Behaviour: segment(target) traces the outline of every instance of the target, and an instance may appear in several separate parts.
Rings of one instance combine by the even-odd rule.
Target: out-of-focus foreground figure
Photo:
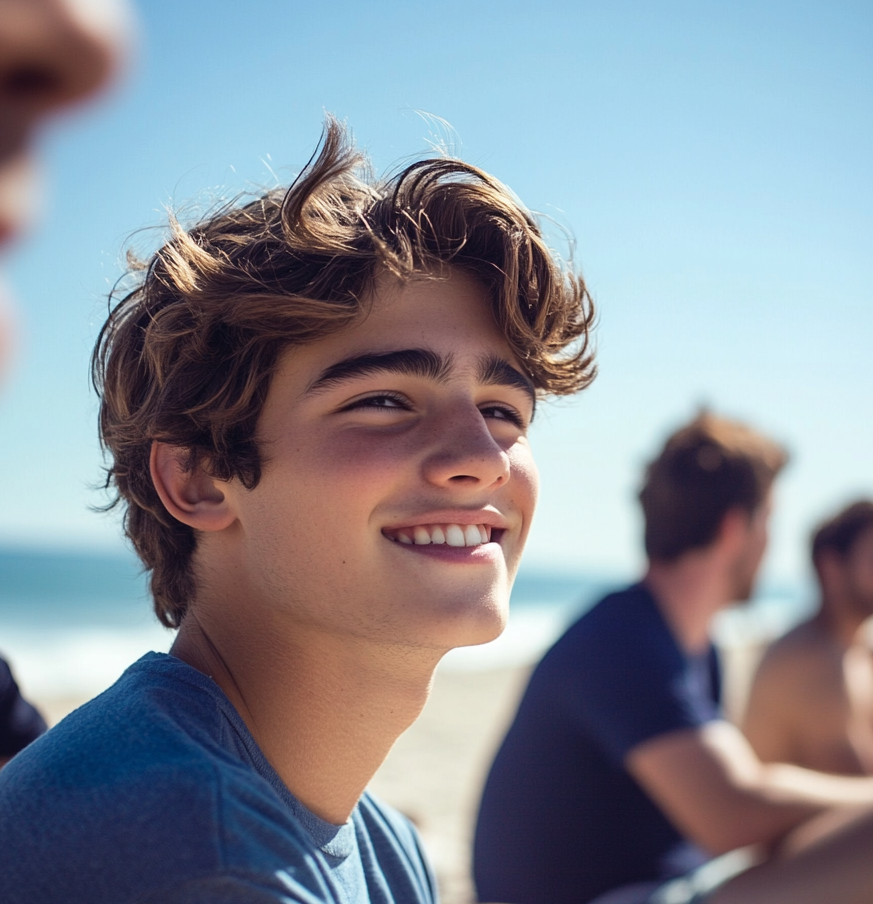
[[[51,115],[90,96],[105,84],[119,67],[128,32],[127,8],[116,0],[0,0],[0,240],[4,244],[31,220],[35,211],[37,182],[34,152],[35,139],[41,127]]]
[[[761,759],[767,762],[783,761],[826,772],[850,775],[873,774],[873,631],[873,500],[856,501],[820,526],[814,534],[811,553],[820,589],[820,611],[773,644],[764,657],[753,684],[743,729]]]
[[[107,82],[120,65],[129,32],[129,18],[126,6],[117,0],[0,0],[0,247],[4,247],[32,221],[39,205],[35,139],[45,121],[57,112],[92,95]],[[46,729],[39,714],[22,698],[7,664],[0,658],[0,765]],[[5,368],[11,345],[10,311],[3,286],[0,282],[0,375]]]

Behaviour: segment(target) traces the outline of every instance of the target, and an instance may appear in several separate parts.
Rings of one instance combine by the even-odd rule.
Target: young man
[[[873,501],[863,500],[850,505],[819,527],[812,540],[812,559],[820,587],[820,611],[773,644],[765,655],[753,683],[742,729],[761,760],[788,762],[820,771],[848,775],[873,774],[873,653],[870,634],[863,627],[873,614]]]
[[[51,116],[88,97],[105,84],[118,66],[126,39],[124,4],[115,0],[105,0],[97,5],[91,0],[0,0],[0,248],[4,248],[28,226],[37,208],[36,193],[35,141],[37,132]],[[0,767],[44,731],[46,726],[38,712],[22,697],[8,664],[0,657]],[[0,279],[0,380],[3,376],[12,341],[5,287]]]
[[[538,665],[486,783],[476,835],[475,872],[480,899],[519,904],[581,904],[598,898],[598,904],[782,904],[840,904],[873,900],[873,780],[832,777],[782,764],[762,765],[738,730],[720,718],[718,663],[708,635],[714,615],[732,602],[748,599],[766,546],[771,486],[786,457],[777,445],[743,425],[704,413],[672,436],[648,470],[641,496],[648,567],[641,583],[605,598],[568,630]],[[762,864],[750,869],[749,853],[707,863],[712,856],[757,844]],[[866,805],[861,816],[848,807]]]
[[[573,392],[594,375],[586,345],[593,313],[581,278],[557,266],[532,219],[495,179],[463,163],[442,158],[413,164],[388,182],[371,182],[337,124],[329,123],[322,149],[291,188],[221,212],[186,232],[179,225],[105,324],[94,358],[102,440],[112,457],[108,478],[126,509],[126,531],[150,573],[157,616],[180,631],[170,655],[150,654],[131,667],[113,688],[69,717],[17,758],[0,778],[0,898],[5,902],[234,902],[433,902],[434,887],[411,825],[364,792],[397,736],[415,719],[426,699],[435,666],[449,648],[493,639],[503,628],[511,585],[532,518],[538,480],[526,436],[539,394]]]

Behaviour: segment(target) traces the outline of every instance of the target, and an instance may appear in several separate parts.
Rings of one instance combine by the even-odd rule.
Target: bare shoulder
[[[805,735],[812,713],[828,716],[828,711],[833,708],[835,694],[839,697],[841,685],[840,662],[834,661],[832,651],[815,622],[811,620],[799,625],[775,641],[766,651],[753,677],[742,720],[742,728],[761,758],[767,761],[790,760],[797,757],[801,734]]]
[[[784,635],[773,642],[764,653],[757,671],[755,682],[775,683],[790,682],[794,688],[809,683],[822,667],[829,667],[833,656],[832,642],[824,635],[813,618],[798,625]]]

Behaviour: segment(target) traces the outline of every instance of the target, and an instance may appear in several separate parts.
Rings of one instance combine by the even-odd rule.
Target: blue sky
[[[528,562],[617,571],[640,563],[635,495],[642,467],[668,432],[705,404],[767,430],[789,446],[794,458],[780,485],[768,571],[790,579],[804,574],[806,534],[819,517],[858,494],[873,495],[873,288],[873,6],[859,2],[587,2],[299,3],[264,0],[204,3],[140,2],[141,46],[129,77],[104,102],[53,129],[46,142],[47,206],[40,228],[6,262],[7,279],[19,303],[22,334],[18,362],[0,398],[1,541],[31,545],[112,546],[120,543],[117,522],[88,510],[101,501],[94,401],[86,378],[89,352],[105,312],[107,291],[121,272],[125,241],[145,252],[157,243],[166,205],[195,211],[247,188],[290,180],[317,143],[325,109],[346,120],[379,170],[427,150],[429,141],[448,141],[460,156],[497,174],[531,207],[555,221],[548,234],[560,245],[563,227],[575,236],[576,256],[600,308],[598,381],[580,399],[542,408],[533,436],[544,484]]]

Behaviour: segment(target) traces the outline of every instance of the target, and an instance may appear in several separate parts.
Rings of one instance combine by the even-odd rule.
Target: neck
[[[171,653],[214,679],[237,709],[268,761],[297,799],[320,818],[335,824],[344,823],[398,736],[415,720],[426,702],[439,654],[429,651],[426,656],[392,648],[380,648],[346,637],[341,644],[296,626],[262,625],[257,638],[241,624],[222,618],[211,619],[195,606],[185,619]]]
[[[858,631],[869,615],[858,611],[851,601],[843,598],[836,592],[825,592],[822,596],[822,600],[820,609],[814,620],[823,633],[833,638],[842,649],[847,649],[855,642]]]
[[[711,623],[717,612],[729,605],[732,600],[730,583],[722,568],[715,567],[707,550],[687,553],[674,562],[650,561],[643,582],[651,592],[678,643],[686,652],[696,654],[706,649],[710,642]]]

